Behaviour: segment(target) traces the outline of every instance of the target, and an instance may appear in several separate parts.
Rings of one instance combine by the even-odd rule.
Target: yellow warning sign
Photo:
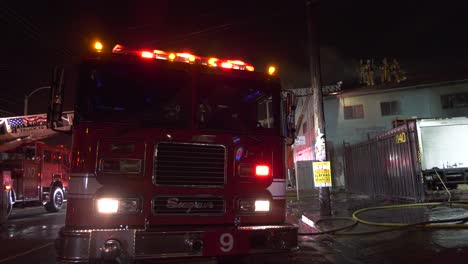
[[[326,161],[322,162],[313,162],[313,167],[314,183],[315,187],[330,187],[332,186],[331,173],[331,168],[330,161]]]

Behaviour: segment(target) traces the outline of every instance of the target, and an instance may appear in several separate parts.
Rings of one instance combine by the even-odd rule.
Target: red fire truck
[[[8,151],[0,153],[0,169],[3,173],[5,189],[8,189],[8,198],[10,205],[14,203],[31,204],[38,203],[42,203],[47,211],[52,212],[57,212],[62,208],[68,186],[70,161],[70,150],[64,147],[48,145],[42,142],[37,141],[30,143],[25,143],[18,147]]]
[[[242,61],[200,57],[189,53],[171,53],[158,50],[133,50],[117,44],[113,51],[96,53],[81,64],[77,88],[72,151],[70,187],[68,199],[66,223],[57,242],[58,262],[75,262],[116,261],[123,263],[149,259],[200,258],[237,259],[263,253],[283,253],[287,255],[297,250],[297,228],[285,223],[286,203],[285,144],[292,136],[292,117],[284,118],[285,106],[278,78],[253,71],[253,66]],[[49,125],[53,126],[62,106],[63,87],[52,86]]]

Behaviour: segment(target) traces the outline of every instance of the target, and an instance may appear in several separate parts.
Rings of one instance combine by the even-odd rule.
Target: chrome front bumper
[[[57,259],[59,263],[85,263],[97,260],[110,260],[119,259],[121,263],[130,263],[135,260],[146,259],[162,259],[196,257],[216,257],[226,255],[239,255],[261,253],[283,253],[298,250],[297,239],[297,228],[290,225],[280,225],[278,226],[245,226],[237,227],[229,226],[178,228],[160,228],[147,230],[133,229],[92,229],[88,230],[68,229],[62,229],[56,242],[57,252]]]

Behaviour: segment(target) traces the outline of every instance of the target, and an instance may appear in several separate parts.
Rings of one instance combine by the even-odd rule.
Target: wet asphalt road
[[[60,229],[64,225],[65,217],[65,210],[55,213],[47,213],[43,207],[38,206],[34,207],[15,208],[8,222],[8,226],[1,229],[0,234],[0,264],[27,263],[55,263],[55,251],[54,242]],[[320,250],[317,250],[318,246],[311,247],[306,241],[303,248],[297,256],[295,263],[301,264],[304,263],[331,263],[322,255]],[[216,263],[216,261],[209,261],[205,263]]]
[[[0,234],[0,264],[21,263],[55,263],[55,253],[54,240],[56,239],[59,229],[64,225],[65,217],[65,210],[55,213],[47,213],[42,206],[34,206],[36,207],[14,208],[13,212],[9,219],[7,227],[2,228]]]
[[[339,236],[325,235],[300,238],[301,251],[297,255],[294,263],[301,264],[317,263],[321,264],[338,263],[438,263],[444,264],[455,263],[468,263],[468,229],[455,229],[453,230],[405,230],[368,236]],[[55,263],[55,253],[54,242],[59,230],[64,225],[65,215],[64,209],[58,213],[48,213],[41,207],[27,207],[23,209],[17,207],[10,217],[8,227],[1,230],[0,235],[0,264],[21,263]],[[216,263],[216,261],[209,261],[208,263]],[[366,231],[361,229],[356,231]]]
[[[319,263],[429,263],[447,264],[458,263],[468,263],[468,223],[452,222],[458,224],[464,228],[444,228],[440,229],[432,228],[425,229],[417,228],[404,228],[382,233],[374,233],[388,228],[360,224],[346,231],[348,235],[324,235],[304,237],[300,238],[303,251],[308,247],[310,252],[316,251],[326,262]],[[468,218],[468,209],[455,206],[441,205],[439,206],[428,206],[383,210],[368,211],[359,215],[360,219],[382,223],[419,223],[423,221],[464,218]],[[338,192],[332,194],[332,205],[334,217],[350,217],[356,210],[373,206],[392,205],[393,201],[385,199],[373,198],[364,195],[350,194]],[[288,207],[290,214],[296,215],[305,212],[314,222],[321,218],[318,214],[318,193],[313,192],[306,196],[299,202],[291,198]],[[334,220],[319,225],[321,230],[328,230],[344,226],[351,222],[342,222]],[[458,202],[468,202],[468,198],[464,195]],[[316,230],[301,230],[305,232],[316,232]],[[371,232],[372,234],[361,234]]]

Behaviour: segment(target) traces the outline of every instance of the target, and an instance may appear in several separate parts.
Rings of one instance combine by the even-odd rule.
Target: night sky
[[[305,5],[303,0],[275,1],[254,0],[222,1],[203,0],[185,1],[178,0],[154,1],[148,0],[126,1],[36,1],[17,0],[13,1],[0,1],[0,32],[1,36],[0,85],[0,114],[22,114],[24,93],[48,84],[54,64],[74,65],[79,61],[94,39],[99,39],[111,47],[117,42],[137,46],[176,50],[189,50],[198,55],[231,58],[239,58],[252,63],[259,70],[264,70],[269,63],[279,65],[281,79],[293,87],[304,87],[308,85],[308,74],[307,39]],[[319,20],[323,84],[331,84],[341,80],[352,84],[356,74],[355,65],[360,58],[376,58],[379,62],[382,57],[397,58],[410,77],[414,74],[432,76],[446,72],[463,74],[467,73],[468,43],[468,4],[463,1],[414,1],[322,0]],[[30,111],[35,112],[45,112],[47,92],[43,91],[31,97]],[[67,83],[73,83],[73,78],[68,73]]]

